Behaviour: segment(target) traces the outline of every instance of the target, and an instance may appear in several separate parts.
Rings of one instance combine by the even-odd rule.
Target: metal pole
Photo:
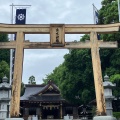
[[[93,14],[94,24],[96,24],[95,21],[95,10],[94,6],[95,8],[94,4],[92,4],[93,6]]]
[[[13,53],[13,49],[10,49],[10,78],[9,83],[11,86],[12,82],[12,59]],[[11,8],[11,24],[13,24],[13,2],[11,6],[10,4]],[[10,39],[11,40],[13,40],[13,34],[11,34]],[[9,112],[10,110],[10,101],[9,103]],[[9,113],[9,118],[10,116],[10,111]]]
[[[11,84],[12,80],[12,59],[13,53],[13,49],[10,49],[10,79],[9,83]],[[13,24],[13,5],[14,7],[13,2],[11,6],[10,4],[11,8],[11,24]],[[13,40],[13,35],[12,33],[10,39]]]
[[[14,4],[12,2],[12,9],[11,13],[12,11],[11,16],[11,24],[13,24],[13,8]],[[11,5],[10,4],[10,6],[11,6]]]
[[[118,9],[119,21],[120,23],[120,4],[119,0],[118,1]]]

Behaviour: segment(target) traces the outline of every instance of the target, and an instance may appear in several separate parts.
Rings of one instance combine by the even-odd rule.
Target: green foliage
[[[118,43],[118,48],[113,50],[114,49],[102,50],[101,53],[101,60],[103,73],[108,75],[110,76],[110,80],[114,83],[116,83],[116,89],[113,90],[113,93],[117,98],[120,94],[120,81],[119,83],[120,79],[120,47],[119,49],[120,45],[120,32],[116,32],[118,33],[108,34],[106,34],[102,35],[103,40],[106,41],[117,41]],[[115,23],[119,21],[118,18],[119,18],[118,15],[118,1],[116,0],[103,0],[102,3],[102,7],[99,12],[100,14],[99,21],[100,19],[100,24],[104,24]]]
[[[120,112],[113,112],[113,116],[117,118],[118,120],[120,117]]]
[[[7,42],[8,40],[8,35],[4,33],[0,33],[0,41],[3,42]]]
[[[120,93],[120,74],[115,74],[111,76],[110,79],[111,82],[116,83],[116,89],[113,90],[113,94],[115,97],[119,97]]]
[[[103,0],[102,3],[102,7],[99,12],[99,18],[100,24],[107,24],[115,22],[118,22],[118,8],[117,1],[115,0]]]
[[[23,95],[25,91],[24,83],[22,81],[21,86],[21,92],[20,96],[24,96]]]
[[[9,71],[10,57],[10,50],[3,49],[5,50],[1,49],[0,50],[0,84],[2,82],[2,78],[6,75],[9,80]],[[8,35],[3,33],[0,33],[0,42],[7,42],[8,40]]]
[[[86,50],[73,49],[69,54],[67,54],[64,56],[65,60],[64,64],[66,68],[66,75],[64,79],[64,82],[63,80],[60,87],[63,97],[64,97],[70,101],[75,103],[75,101],[80,104],[81,103],[86,103],[91,100],[95,97],[94,94],[94,85],[93,80],[92,65],[91,61],[90,50],[86,49]],[[78,100],[76,100],[75,96],[79,96],[81,98]]]
[[[10,50],[4,49],[0,49],[0,61],[2,61],[2,60],[7,62],[8,66],[10,63]],[[4,33],[0,34],[0,42],[7,42],[8,40],[8,35],[6,34],[2,34]]]
[[[89,102],[88,96],[90,96],[90,91],[88,89],[84,88],[81,95],[83,103],[86,104],[88,103],[86,102]]]
[[[117,0],[104,0],[100,3],[104,6],[105,6],[112,3],[116,1]]]
[[[115,83],[120,84],[120,74],[114,74],[116,75],[112,75],[110,78],[111,82],[114,82],[112,83],[117,82]]]
[[[115,23],[119,22],[118,11],[118,2],[115,0],[103,0],[102,3],[102,7],[99,12],[99,24],[108,24]],[[106,34],[102,35],[102,39],[105,41],[116,41],[114,40],[118,41],[120,47],[120,38],[119,40],[120,36],[120,32],[118,32],[116,33],[110,34]]]
[[[60,65],[54,69],[52,73],[45,76],[47,77],[44,79],[43,78],[44,83],[46,83],[47,84],[49,80],[53,81],[55,84],[59,86],[59,85],[61,82],[63,77],[62,77],[64,73],[65,70],[63,69],[65,69],[64,64],[62,64]]]
[[[6,75],[8,79],[9,77],[9,65],[6,63],[8,62],[2,61],[0,63],[0,84],[2,82],[2,78]]]
[[[92,115],[95,116],[96,116],[96,112],[97,110],[96,106],[92,106]]]
[[[120,69],[118,68],[120,68],[120,64],[119,60],[120,56],[120,48],[118,48],[114,50],[110,49],[100,49],[101,60],[102,72],[103,70],[103,75],[107,74],[107,75],[111,76],[115,74],[119,74],[120,73]]]
[[[86,40],[90,40],[90,38],[89,34],[86,34],[83,36],[82,37],[80,40],[81,42]]]
[[[36,84],[35,77],[33,75],[29,77],[29,79],[28,83],[31,84]]]

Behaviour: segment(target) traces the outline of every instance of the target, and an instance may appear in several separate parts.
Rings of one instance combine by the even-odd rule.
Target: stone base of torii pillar
[[[115,117],[111,116],[96,116],[92,119],[95,120],[117,120]]]
[[[4,120],[25,120],[22,118],[7,118]]]

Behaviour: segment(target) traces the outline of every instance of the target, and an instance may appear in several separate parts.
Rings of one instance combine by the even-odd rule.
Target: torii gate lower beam
[[[66,41],[65,46],[61,47],[51,47],[50,42],[30,42],[27,40],[28,41],[24,41],[23,44],[23,48],[26,49],[54,49],[52,48],[57,49],[75,49],[73,48],[78,49],[87,48],[91,48],[91,42],[89,40],[84,42],[67,42]],[[98,41],[98,47],[103,48],[116,48],[117,46],[117,42],[115,41],[110,42],[106,42],[99,40]],[[16,47],[16,41],[12,41],[8,42],[0,42],[0,49],[15,49]]]

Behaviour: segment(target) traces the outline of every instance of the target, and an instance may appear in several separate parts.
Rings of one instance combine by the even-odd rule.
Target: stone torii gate
[[[12,118],[15,117],[19,117],[20,95],[21,83],[22,79],[23,59],[23,50],[26,49],[52,49],[54,48],[59,49],[63,49],[68,48],[66,49],[83,48],[90,48],[91,50],[93,68],[96,97],[98,115],[104,115],[106,114],[105,105],[105,101],[103,89],[103,83],[102,76],[100,59],[99,52],[99,48],[117,48],[117,42],[108,42],[98,41],[97,38],[97,33],[110,33],[117,32],[119,29],[120,24],[118,22],[117,24],[101,25],[93,25],[69,24],[39,24],[35,25],[35,24],[22,25],[2,24],[0,24],[0,33],[16,34],[16,41],[4,42],[0,42],[0,49],[16,49],[15,56],[14,73],[13,77],[12,94],[11,102],[10,115]],[[24,39],[24,35],[27,34],[50,34],[50,42],[33,42],[25,41]],[[70,42],[65,42],[65,34],[90,34],[90,41],[84,42],[76,42],[78,43]]]

